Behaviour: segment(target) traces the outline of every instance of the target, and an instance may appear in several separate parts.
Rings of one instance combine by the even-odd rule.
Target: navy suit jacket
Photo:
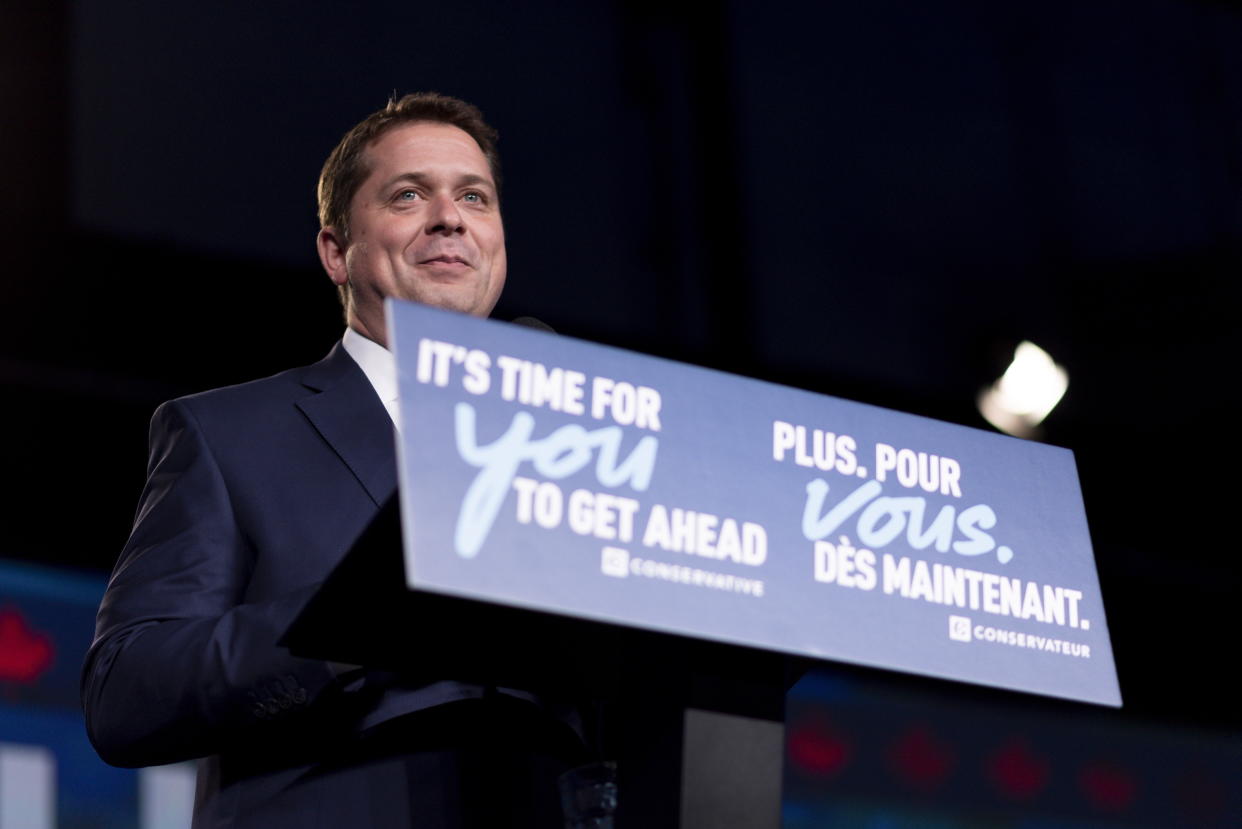
[[[393,428],[389,416],[360,368],[338,344],[324,361],[257,381],[171,401],[158,408],[151,425],[149,474],[132,532],[107,587],[83,673],[83,701],[90,738],[105,761],[118,765],[141,766],[201,758],[194,826],[317,826],[410,824],[393,810],[405,773],[398,769],[333,767],[330,762],[357,734],[359,724],[376,699],[342,686],[326,663],[294,657],[277,643],[301,607],[396,488]],[[443,682],[413,709],[446,701]]]

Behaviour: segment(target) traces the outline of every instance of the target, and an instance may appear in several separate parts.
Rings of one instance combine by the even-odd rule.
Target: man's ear
[[[333,226],[328,226],[320,229],[316,240],[318,255],[323,266],[333,283],[339,287],[345,285],[348,281],[348,275],[345,256],[347,244],[339,230]]]

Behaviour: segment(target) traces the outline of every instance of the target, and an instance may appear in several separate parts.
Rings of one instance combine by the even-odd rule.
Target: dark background
[[[1238,551],[1239,274],[1242,263],[1242,13],[1227,3],[1126,0],[728,3],[693,12],[689,3],[166,2],[20,0],[0,7],[0,219],[7,314],[0,331],[3,467],[9,474],[0,557],[107,571],[124,542],[144,475],[147,418],[161,400],[318,360],[343,330],[335,293],[314,256],[314,185],[323,160],[344,131],[394,92],[436,90],[475,101],[502,133],[511,283],[497,315],[535,314],[567,334],[983,428],[974,396],[1002,370],[1019,339],[1034,339],[1069,370],[1069,393],[1045,425],[1043,439],[1076,451],[1126,708],[1099,718],[1235,733]]]

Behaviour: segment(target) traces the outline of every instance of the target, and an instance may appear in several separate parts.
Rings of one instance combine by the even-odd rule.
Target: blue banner
[[[823,659],[830,659],[1110,705],[1121,701],[1074,461],[1070,451],[500,323],[396,301],[388,307],[401,396],[399,458],[408,583],[419,589]]]

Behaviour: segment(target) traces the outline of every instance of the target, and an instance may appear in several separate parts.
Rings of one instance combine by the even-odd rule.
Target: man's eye
[[[404,202],[414,201],[417,197],[416,191],[410,190],[404,190],[399,193],[397,197],[397,201],[406,201]]]
[[[473,203],[481,203],[483,199],[480,193],[474,192],[471,192],[464,194],[463,199],[468,202]]]

